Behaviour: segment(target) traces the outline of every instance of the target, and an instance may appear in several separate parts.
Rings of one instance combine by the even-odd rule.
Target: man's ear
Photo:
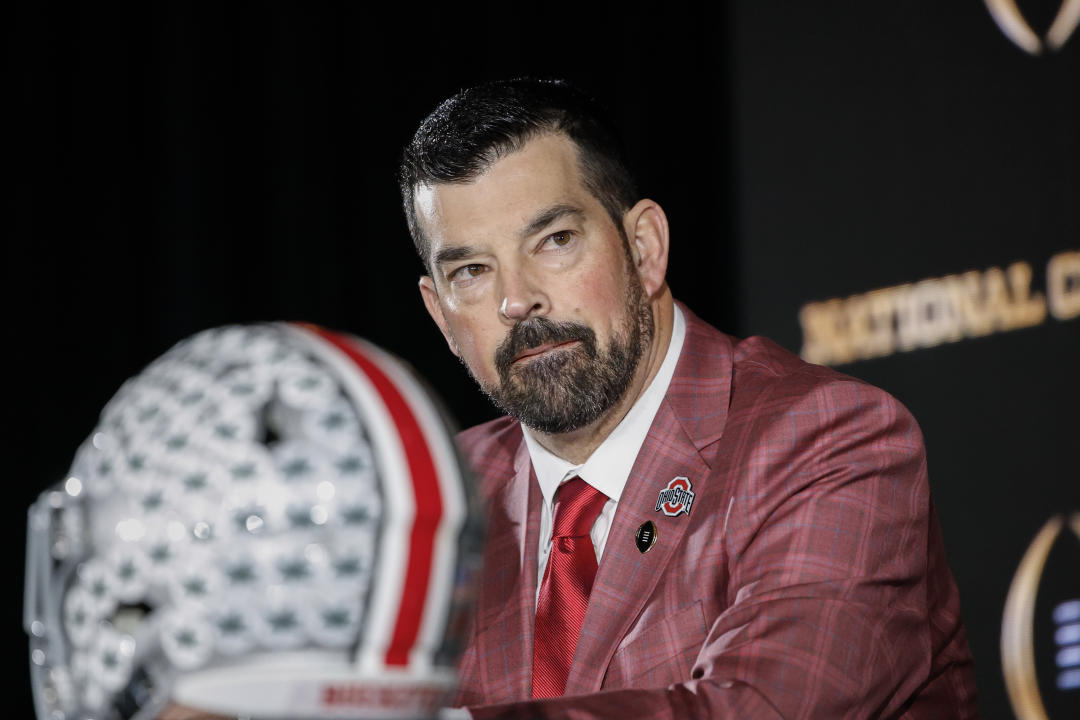
[[[428,275],[420,276],[419,287],[423,301],[429,314],[442,333],[452,353],[456,356],[460,357],[456,344],[445,320],[436,287],[432,278]]]
[[[659,204],[649,199],[642,199],[631,208],[623,217],[624,227],[628,240],[632,259],[646,295],[651,298],[664,287],[668,259],[669,239],[669,227],[666,215]]]

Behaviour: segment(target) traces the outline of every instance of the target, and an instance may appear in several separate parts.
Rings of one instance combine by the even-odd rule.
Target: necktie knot
[[[560,486],[557,492],[553,520],[553,538],[583,537],[588,536],[592,527],[608,499],[606,495],[594,488],[579,477],[575,477]]]

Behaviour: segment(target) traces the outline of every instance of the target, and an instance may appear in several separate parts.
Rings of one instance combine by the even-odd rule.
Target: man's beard
[[[623,326],[617,329],[606,349],[598,349],[595,332],[584,324],[573,322],[555,322],[542,317],[533,317],[515,324],[496,351],[495,364],[500,380],[497,386],[480,386],[498,407],[532,429],[549,434],[567,433],[591,424],[616,404],[627,391],[644,351],[652,342],[654,323],[650,305],[644,301],[644,292],[632,268]],[[577,345],[546,352],[515,365],[514,358],[522,351],[545,344],[559,344],[577,340]]]

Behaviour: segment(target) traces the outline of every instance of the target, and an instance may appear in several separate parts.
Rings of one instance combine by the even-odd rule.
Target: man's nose
[[[505,273],[502,279],[502,299],[499,309],[500,316],[510,322],[517,322],[533,316],[546,315],[550,308],[548,297],[541,285],[536,279],[523,272]]]

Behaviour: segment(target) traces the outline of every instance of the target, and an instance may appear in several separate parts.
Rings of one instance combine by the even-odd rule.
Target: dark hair
[[[504,156],[520,149],[529,140],[544,133],[562,133],[576,145],[583,183],[590,193],[600,202],[622,233],[622,215],[638,200],[634,181],[624,162],[622,146],[615,128],[594,100],[565,81],[521,78],[493,82],[462,90],[438,106],[422,123],[403,153],[398,179],[408,226],[418,253],[426,266],[429,261],[429,244],[418,225],[414,206],[415,190],[420,185],[471,181]]]

